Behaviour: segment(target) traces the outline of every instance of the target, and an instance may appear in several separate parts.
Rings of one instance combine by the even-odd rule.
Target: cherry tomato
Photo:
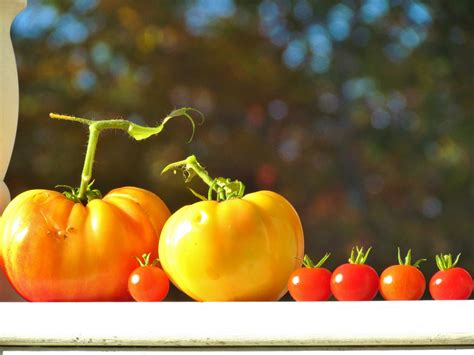
[[[353,248],[349,259],[349,263],[344,264],[335,269],[331,277],[331,290],[335,298],[340,301],[366,301],[371,300],[376,296],[379,285],[379,278],[377,272],[370,266],[365,264],[371,249],[370,247],[365,253],[362,248],[355,247],[357,254],[356,256]]]
[[[325,301],[329,299],[331,295],[330,285],[331,273],[328,269],[322,267],[325,261],[329,258],[330,254],[328,252],[316,265],[306,254],[303,261],[304,267],[295,270],[290,276],[288,284],[289,293],[295,301]]]
[[[385,300],[419,300],[423,295],[426,287],[426,283],[424,275],[418,268],[420,263],[427,259],[420,259],[411,266],[411,250],[409,250],[404,261],[401,259],[400,250],[398,247],[398,257],[399,265],[394,265],[390,266],[383,271],[380,277],[380,293]]]
[[[156,266],[158,260],[155,260],[150,266],[149,262],[151,254],[145,254],[143,257],[144,263],[139,258],[140,267],[136,268],[131,274],[128,281],[128,290],[135,301],[140,302],[159,302],[165,299],[169,291],[170,285],[169,279],[165,272],[160,268]]]
[[[430,281],[429,288],[431,296],[435,300],[464,300],[469,298],[472,292],[473,286],[473,282],[472,277],[467,270],[459,267],[455,267],[459,260],[460,254],[459,254],[454,262],[452,262],[451,254],[445,255],[441,254],[436,256],[436,262],[440,271],[434,274]]]

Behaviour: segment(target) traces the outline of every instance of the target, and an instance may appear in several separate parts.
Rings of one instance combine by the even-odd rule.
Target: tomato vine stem
[[[174,171],[181,169],[185,178],[185,183],[190,182],[196,175],[209,186],[207,198],[199,194],[192,189],[190,190],[194,195],[202,200],[213,200],[213,195],[215,192],[217,201],[223,201],[243,197],[245,192],[245,185],[240,181],[227,178],[218,177],[213,179],[204,167],[200,164],[195,155],[191,155],[185,159],[168,165],[162,170],[162,174],[171,170]]]
[[[76,122],[89,126],[89,136],[85,159],[81,177],[80,187],[77,189],[71,189],[71,192],[67,192],[66,196],[75,202],[88,201],[101,197],[100,191],[91,189],[91,184],[94,161],[98,142],[100,135],[103,130],[114,129],[122,130],[126,132],[133,138],[138,141],[146,139],[161,132],[168,121],[175,117],[183,116],[188,119],[191,123],[193,131],[190,140],[192,140],[195,130],[195,123],[189,112],[191,111],[196,112],[203,117],[202,113],[192,108],[182,108],[172,112],[164,118],[160,125],[153,127],[142,126],[123,119],[98,120],[98,121],[61,114],[51,113],[50,118]]]

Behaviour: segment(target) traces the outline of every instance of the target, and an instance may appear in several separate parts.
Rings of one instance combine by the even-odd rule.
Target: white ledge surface
[[[373,301],[369,302],[339,302],[307,303],[284,302],[274,303],[123,303],[0,303],[0,346],[100,346],[119,347],[146,346],[151,347],[184,346],[198,347],[205,346],[316,346],[324,347],[333,346],[451,346],[474,345],[474,301],[424,301],[402,302]]]

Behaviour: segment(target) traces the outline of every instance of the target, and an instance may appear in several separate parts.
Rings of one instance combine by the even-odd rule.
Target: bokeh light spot
[[[285,51],[283,53],[283,60],[286,65],[290,68],[296,68],[302,64],[305,58],[306,54],[306,47],[301,40],[292,40],[289,44]]]
[[[281,120],[287,116],[288,112],[288,107],[286,103],[284,101],[280,100],[274,100],[269,103],[268,108],[269,115],[274,119],[277,120]]]
[[[85,69],[83,69],[77,73],[75,78],[74,81],[75,86],[79,89],[85,91],[92,89],[95,85],[97,81],[97,77],[96,74],[89,70]]]
[[[422,206],[422,212],[424,216],[432,219],[438,217],[442,212],[443,205],[439,199],[435,197],[428,197],[423,201]]]

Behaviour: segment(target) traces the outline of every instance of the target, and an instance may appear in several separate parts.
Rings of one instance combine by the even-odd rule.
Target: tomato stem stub
[[[452,254],[440,254],[435,256],[437,267],[438,265],[439,270],[444,271],[455,267],[459,261],[461,254],[462,253],[459,253],[453,263]]]
[[[412,256],[411,249],[408,250],[407,254],[404,259],[405,260],[402,260],[400,248],[399,247],[397,248],[398,252],[398,259],[399,265],[414,266],[414,267],[419,268],[419,267],[422,261],[423,262],[427,260],[425,259],[421,259],[417,260],[414,264],[411,263],[412,259]]]
[[[191,155],[187,159],[170,164],[163,169],[162,174],[169,171],[181,170],[185,179],[185,183],[190,182],[196,175],[209,186],[207,198],[204,196],[191,189],[190,190],[194,195],[202,200],[213,200],[213,196],[215,193],[217,201],[222,201],[244,197],[245,190],[245,186],[240,180],[232,180],[228,178],[224,178],[220,177],[212,179],[206,169],[200,164],[195,155]]]
[[[315,264],[311,258],[307,255],[304,256],[303,262],[303,266],[307,268],[321,268],[330,256],[331,255],[330,253],[326,253],[319,261],[319,262]]]
[[[116,129],[125,131],[134,139],[138,141],[146,139],[161,132],[164,128],[167,122],[173,118],[181,116],[185,117],[191,122],[193,131],[190,139],[193,138],[195,130],[195,123],[189,112],[197,112],[202,118],[202,113],[192,108],[182,108],[172,112],[164,118],[160,125],[153,127],[142,126],[131,122],[127,120],[119,119],[103,120],[97,121],[66,115],[51,113],[50,118],[76,122],[89,126],[89,136],[85,159],[82,173],[80,187],[76,189],[68,187],[70,191],[64,192],[64,195],[74,202],[81,202],[85,201],[90,202],[91,200],[103,197],[98,189],[91,189],[92,172],[95,155],[100,134],[103,130],[112,129]]]
[[[366,252],[364,252],[364,248],[356,246],[355,248],[352,248],[350,257],[348,260],[350,264],[365,264],[369,254],[373,247],[369,247]]]
[[[150,263],[151,253],[146,253],[148,254],[143,254],[141,258],[139,257],[135,257],[141,267],[152,266],[157,266],[159,262],[159,259],[157,258]]]

